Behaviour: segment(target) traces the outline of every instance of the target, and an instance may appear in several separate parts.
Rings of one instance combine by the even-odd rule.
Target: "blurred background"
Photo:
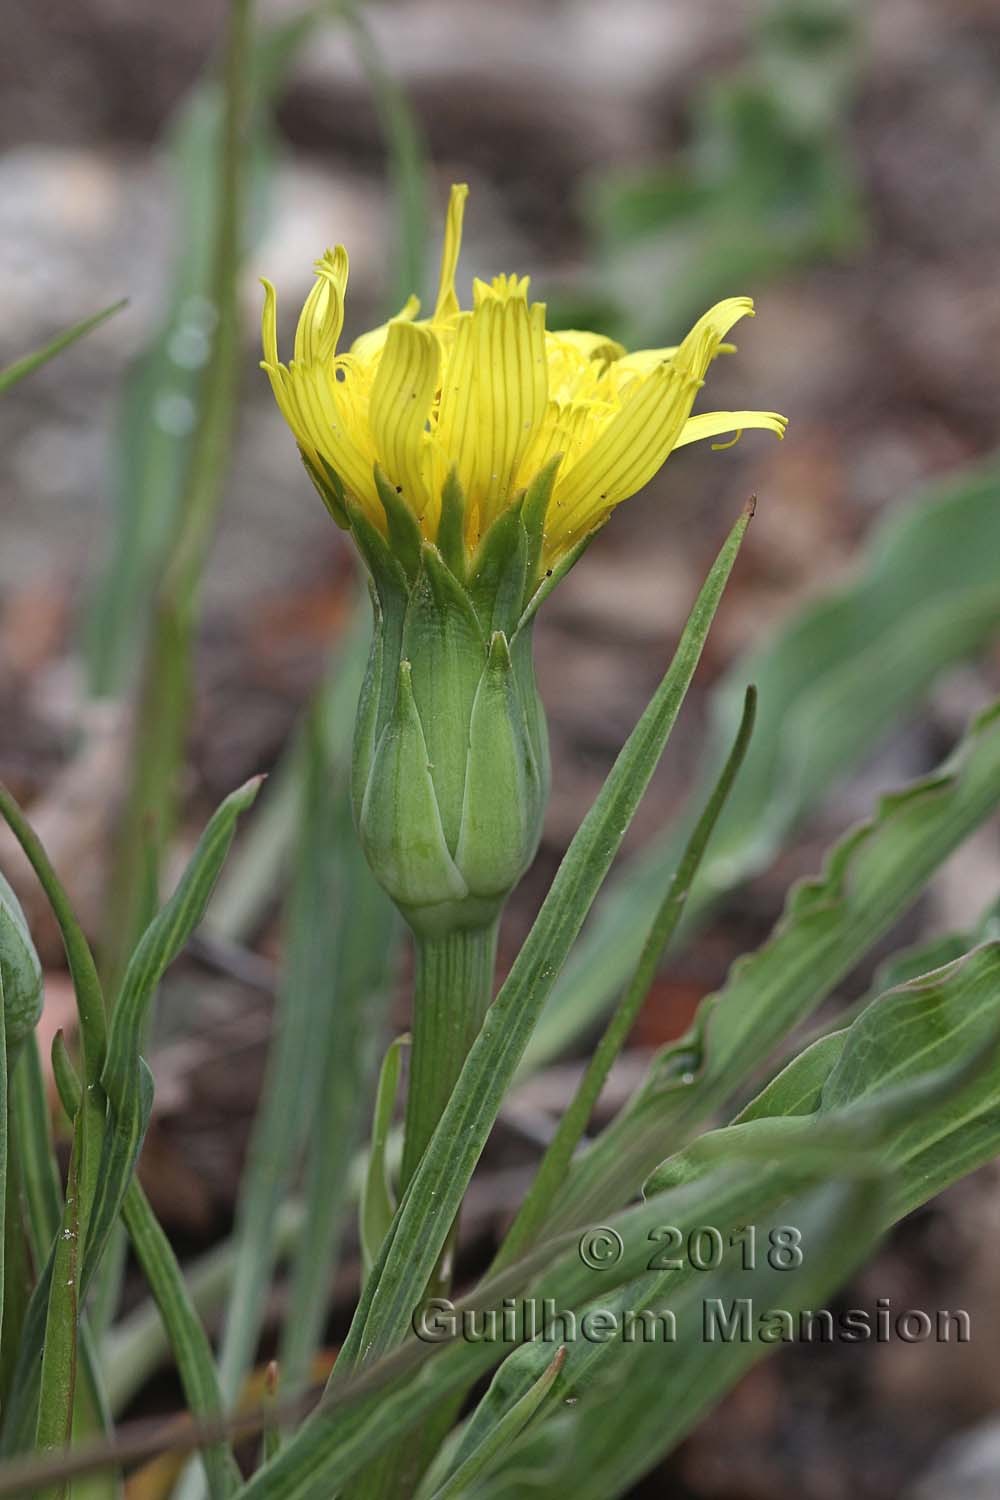
[[[253,140],[235,437],[199,600],[193,713],[181,784],[184,835],[239,781],[278,762],[355,609],[356,571],[350,550],[311,489],[257,363],[260,274],[276,282],[285,348],[319,253],[335,241],[349,247],[348,338],[383,319],[412,287],[431,293],[449,182],[471,184],[459,288],[500,271],[528,272],[553,326],[597,328],[636,347],[675,342],[712,299],[749,292],[759,315],[737,329],[738,354],[712,369],[709,406],[777,409],[791,418],[784,443],[753,432],[725,453],[695,445],[674,456],[648,492],[624,506],[546,607],[538,631],[539,670],[553,732],[554,790],[542,852],[508,914],[501,963],[515,951],[560,856],[655,682],[702,573],[748,493],[759,509],[677,734],[629,838],[633,853],[672,818],[699,766],[713,687],[743,654],[861,571],[868,538],[921,501],[927,485],[956,486],[995,450],[1000,403],[1000,11],[994,1],[694,0],[404,0],[309,16],[289,0],[261,0]],[[98,928],[149,599],[170,542],[177,469],[184,464],[214,311],[204,292],[214,93],[199,81],[218,56],[226,9],[220,0],[138,5],[120,0],[34,1],[6,28],[0,66],[0,267],[4,292],[0,366],[123,295],[129,307],[8,394],[0,409],[0,774],[33,812],[86,919]],[[1000,1493],[1000,1340],[1000,1179],[991,1167],[902,1225],[844,1301],[969,1310],[972,1348],[901,1344],[792,1350],[760,1367],[640,1493],[745,1500],[788,1492],[812,1499]],[[182,979],[151,1056],[159,1091],[142,1173],[158,1212],[185,1255],[207,1250],[231,1228],[236,1183],[262,1072],[281,932],[278,871],[264,872],[263,916],[251,946],[212,956]],[[658,983],[616,1078],[622,1098],[651,1048],[680,1033],[736,955],[767,935],[791,879],[816,868],[826,845],[882,791],[930,768],[1000,683],[998,651],[975,629],[943,659],[914,704],[895,705],[858,754],[811,797],[777,856],[730,895]],[[893,946],[969,925],[999,889],[1000,850],[994,826],[952,859]],[[469,1219],[487,1244],[524,1150],[525,1123],[565,1088],[556,1069],[538,1077],[495,1141]],[[50,1032],[72,1011],[57,942],[42,927]],[[178,1400],[169,1376],[145,1389],[134,1415]],[[986,1489],[960,1488],[961,1472],[992,1461]],[[405,958],[392,1017],[405,1019]],[[871,969],[844,992],[862,994]]]

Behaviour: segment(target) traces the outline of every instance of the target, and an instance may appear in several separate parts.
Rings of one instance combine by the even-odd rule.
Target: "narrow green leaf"
[[[0,370],[0,394],[49,361],[86,334],[124,308],[128,302],[128,298],[123,298],[97,313],[81,321],[53,339],[47,345]]]
[[[13,1141],[18,1160],[18,1175],[26,1208],[25,1222],[32,1257],[37,1268],[43,1265],[58,1229],[61,1205],[61,1186],[52,1136],[50,1117],[37,1041],[34,1035],[23,1046],[18,1065],[11,1078],[10,1103]]]
[[[504,1414],[479,1445],[432,1494],[431,1500],[459,1500],[468,1493],[468,1486],[488,1472],[498,1457],[504,1453],[508,1445],[523,1433],[550,1393],[566,1361],[566,1347],[559,1348],[539,1378]]]
[[[689,1136],[694,1124],[724,1102],[797,1022],[809,1015],[882,933],[910,906],[934,870],[1000,804],[1000,708],[998,704],[979,716],[956,751],[936,773],[881,801],[872,819],[851,831],[832,851],[820,877],[796,885],[770,941],[735,964],[723,989],[704,1001],[690,1035],[655,1058],[646,1080],[621,1114],[575,1164],[551,1211],[549,1224],[561,1227],[606,1212],[629,1197],[663,1156]]]
[[[364,1278],[368,1276],[392,1221],[396,1206],[387,1164],[387,1145],[400,1079],[403,1051],[409,1044],[409,1035],[403,1035],[395,1039],[387,1050],[379,1075],[367,1171],[360,1205],[360,1232]]]
[[[532,1040],[526,1063],[536,1067],[564,1052],[569,1042],[587,1031],[618,990],[636,960],[665,883],[679,856],[685,835],[733,739],[746,681],[757,683],[763,715],[737,789],[723,817],[689,904],[689,915],[769,863],[792,826],[845,774],[895,729],[943,670],[978,651],[996,634],[1000,617],[1000,577],[993,561],[1000,552],[1000,467],[993,460],[895,508],[872,536],[855,582],[793,614],[771,637],[736,661],[712,696],[713,727],[703,783],[692,792],[688,811],[609,882],[592,919],[555,989]]]
[[[198,1420],[207,1421],[223,1415],[223,1405],[210,1343],[190,1299],[179,1264],[137,1179],[130,1182],[123,1203],[123,1218],[135,1254],[148,1281],[169,1338],[190,1415]],[[224,1500],[240,1486],[241,1474],[226,1443],[207,1444],[201,1451],[212,1500]],[[52,1055],[54,1077],[63,1107],[70,1119],[75,1119],[80,1106],[81,1090],[60,1030],[54,1037]]]
[[[44,986],[41,965],[20,905],[12,888],[0,872],[0,965],[5,991],[5,1036],[11,1067],[24,1038],[32,1032],[41,1014]]]
[[[35,871],[59,926],[74,986],[85,1057],[87,1082],[97,1084],[103,1064],[106,1041],[106,1026],[103,995],[91,951],[63,887],[56,874],[40,841],[20,808],[6,787],[0,784],[0,814],[7,823]]]
[[[61,1228],[44,1262],[26,1314],[15,1374],[15,1395],[3,1417],[0,1451],[9,1452],[23,1446],[33,1428],[39,1446],[59,1445],[64,1427],[67,1438],[71,1431],[77,1356],[78,1312],[90,1226],[101,1187],[100,1165],[105,1138],[105,1097],[100,1077],[104,1062],[107,1036],[103,994],[90,948],[66,894],[39,839],[10,793],[0,784],[0,813],[9,825],[37,875],[60,929],[74,987],[87,1088],[75,1128],[71,1160],[72,1190],[60,1212]],[[38,1406],[38,1392],[45,1387],[46,1409]],[[44,1349],[41,1366],[36,1354]]]
[[[302,1186],[305,1209],[302,1233],[289,1276],[288,1313],[279,1348],[282,1390],[291,1394],[307,1384],[314,1354],[323,1340],[338,1247],[352,1190],[362,1173],[351,1174],[367,1119],[373,1073],[397,952],[399,917],[370,872],[354,828],[347,768],[338,757],[343,726],[327,713],[322,767],[318,766],[312,806],[317,828],[312,863],[306,858],[298,877],[308,889],[301,920],[313,929],[304,935],[313,956],[314,996],[312,1032],[319,1064],[316,1105],[307,1128]]]
[[[643,1004],[665,950],[680,921],[693,880],[746,753],[753,730],[756,706],[756,690],[747,688],[742,719],[729,757],[672,877],[631,980],[590,1059],[574,1097],[546,1151],[533,1182],[495,1261],[495,1266],[506,1264],[532,1242],[541,1228],[556,1192],[560,1188],[614,1061],[627,1038]]]
[[[108,1101],[111,1125],[105,1137],[97,1198],[87,1242],[83,1275],[88,1286],[119,1214],[142,1142],[152,1098],[152,1081],[139,1054],[146,1012],[165,969],[176,957],[200,921],[233,838],[237,817],[253,803],[263,778],[256,777],[227,797],[210,820],[171,898],[144,933],[128,965],[112,1018],[106,1058],[100,1081]]]
[[[222,1415],[224,1407],[211,1346],[189,1296],[184,1277],[168,1238],[159,1224],[139,1183],[133,1180],[127,1191],[123,1206],[123,1218],[134,1252],[148,1281],[165,1326],[179,1374],[188,1411],[197,1420],[209,1421]],[[240,1487],[241,1475],[229,1446],[222,1441],[204,1446],[201,1455],[212,1500],[225,1500]]]
[[[63,1214],[53,1253],[40,1379],[35,1446],[42,1454],[67,1447],[71,1439],[76,1381],[81,1270],[81,1216],[79,1166],[84,1147],[84,1110],[78,1110],[74,1130]],[[60,1500],[69,1493],[65,1483],[51,1493]]]

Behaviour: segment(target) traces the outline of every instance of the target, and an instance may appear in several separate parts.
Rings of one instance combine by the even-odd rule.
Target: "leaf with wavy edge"
[[[704,1000],[691,1033],[654,1057],[647,1078],[624,1110],[577,1162],[552,1208],[548,1227],[561,1228],[610,1211],[633,1194],[658,1161],[688,1138],[695,1124],[724,1102],[793,1026],[811,1014],[871,945],[910,905],[935,869],[1000,803],[1000,703],[981,714],[941,770],[881,799],[873,818],[849,832],[832,851],[820,877],[797,884],[770,939],[759,950],[736,961],[722,990]]]

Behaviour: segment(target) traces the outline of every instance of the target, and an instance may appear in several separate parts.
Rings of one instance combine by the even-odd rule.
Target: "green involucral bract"
[[[338,495],[370,574],[375,626],[369,665],[359,704],[353,759],[353,802],[361,842],[375,875],[415,931],[427,935],[490,925],[537,850],[549,785],[547,734],[532,661],[532,597],[552,581],[539,577],[540,539],[535,536],[555,470],[549,465],[519,503],[502,513],[470,556],[463,541],[463,497],[453,475],[444,488],[443,511],[454,519],[434,543],[422,538],[416,518],[379,470],[375,477],[387,520],[384,536],[358,507]]]
[[[41,1013],[43,997],[43,980],[40,962],[34,947],[23,912],[13,891],[0,873],[0,973],[3,985],[5,1029],[8,1052],[13,1053],[19,1044],[33,1030]]]

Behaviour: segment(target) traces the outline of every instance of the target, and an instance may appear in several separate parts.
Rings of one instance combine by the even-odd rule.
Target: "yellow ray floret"
[[[545,560],[549,565],[603,523],[612,509],[647,484],[675,447],[757,427],[783,436],[786,418],[760,410],[690,413],[713,359],[734,347],[724,341],[732,326],[754,310],[749,297],[727,298],[703,314],[678,347],[632,352],[599,333],[545,330],[545,304],[528,301],[529,278],[512,275],[473,281],[473,308],[461,310],[455,284],[467,187],[452,187],[434,314],[420,321],[417,298],[411,298],[397,317],[357,339],[347,354],[338,354],[348,273],[347,252],[340,246],[316,262],[316,282],[301,311],[290,364],[278,360],[275,289],[264,281],[263,364],[282,412],[320,488],[329,479],[383,531],[386,523],[373,474],[377,463],[415,514],[425,537],[436,538],[442,485],[454,469],[466,495],[466,540],[470,548],[549,460],[560,458],[545,523]]]

